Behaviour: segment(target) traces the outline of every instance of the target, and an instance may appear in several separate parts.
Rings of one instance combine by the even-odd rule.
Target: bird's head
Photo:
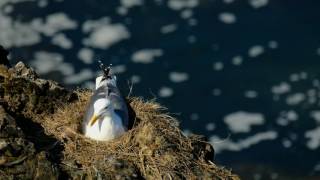
[[[90,120],[89,123],[90,126],[93,126],[96,122],[97,120],[102,119],[103,119],[104,116],[108,115],[111,109],[111,106],[110,101],[111,100],[102,98],[97,100],[94,103],[94,111],[93,115]]]

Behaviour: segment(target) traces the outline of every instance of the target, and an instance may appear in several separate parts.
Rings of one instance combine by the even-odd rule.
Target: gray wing
[[[110,100],[112,104],[116,114],[119,115],[122,120],[123,125],[126,127],[128,127],[128,108],[126,102],[121,94],[119,89],[115,86],[111,84],[108,84],[108,97]]]

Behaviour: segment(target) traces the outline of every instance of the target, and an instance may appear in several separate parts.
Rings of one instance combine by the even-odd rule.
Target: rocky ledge
[[[236,180],[240,178],[221,166],[216,165],[213,161],[214,150],[212,146],[206,142],[204,137],[195,135],[186,137],[180,130],[176,119],[170,116],[167,110],[154,101],[146,101],[136,97],[126,97],[130,111],[130,117],[134,122],[131,129],[124,135],[119,138],[109,142],[97,142],[86,138],[81,134],[80,123],[91,94],[89,90],[81,90],[70,91],[60,86],[54,81],[40,79],[34,71],[21,62],[11,68],[7,59],[7,52],[0,47],[0,179],[225,179]]]

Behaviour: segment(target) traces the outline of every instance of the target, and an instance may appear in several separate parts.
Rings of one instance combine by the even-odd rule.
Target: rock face
[[[86,138],[81,134],[80,123],[91,93],[90,91],[69,91],[52,81],[40,79],[34,71],[20,62],[10,69],[4,50],[0,49],[1,53],[0,58],[0,107],[0,179],[197,179],[240,179],[228,170],[217,166],[212,161],[214,152],[212,146],[206,142],[204,138],[199,136],[186,137],[181,132],[175,119],[168,115],[160,105],[154,102],[147,102],[137,98],[127,98],[130,114],[130,118],[134,123],[131,130],[118,139],[108,142],[96,142]]]
[[[16,122],[17,120],[5,112],[4,108],[0,105],[0,179],[41,179],[52,178],[57,179],[59,176],[59,172],[57,167],[48,160],[47,153],[46,151],[37,150],[34,145],[26,136],[26,135],[21,128],[17,126]]]
[[[59,167],[52,159],[51,155],[54,151],[47,146],[55,140],[44,134],[41,126],[30,120],[31,119],[35,120],[34,116],[54,111],[55,102],[67,97],[71,97],[71,93],[60,87],[55,82],[38,79],[37,75],[31,68],[27,68],[23,63],[19,63],[13,68],[9,68],[9,63],[7,57],[8,53],[1,47],[0,48],[0,79],[0,179],[58,179],[61,175]],[[51,103],[45,103],[51,99],[55,100]]]

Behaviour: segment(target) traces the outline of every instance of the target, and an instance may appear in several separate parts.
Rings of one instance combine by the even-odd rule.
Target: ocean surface
[[[142,96],[146,99],[155,98],[169,109],[173,116],[178,118],[186,135],[192,133],[205,134],[216,150],[215,162],[230,168],[245,179],[320,179],[320,49],[320,1],[314,0],[305,1],[291,0],[116,0],[112,1],[92,0],[69,1],[63,0],[0,0],[0,44],[9,50],[12,63],[22,60],[36,70],[42,77],[53,79],[70,88],[81,87],[90,88],[94,87],[94,80],[99,71],[97,61],[102,60],[105,64],[113,63],[113,71],[118,75],[119,85],[125,94],[129,94],[129,87],[132,86],[131,96]]]

